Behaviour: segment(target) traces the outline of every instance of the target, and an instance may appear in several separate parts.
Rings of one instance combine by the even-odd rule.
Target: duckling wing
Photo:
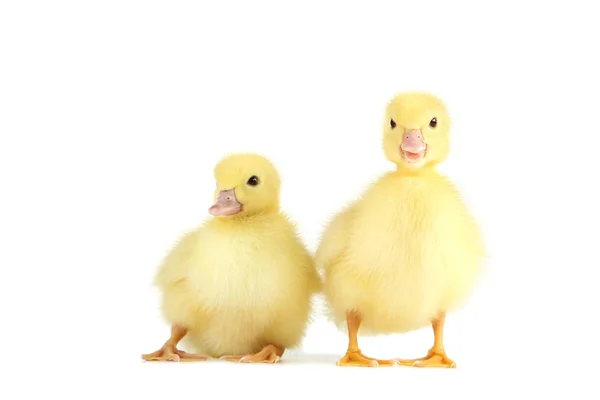
[[[286,241],[284,239],[284,243],[288,243],[292,246],[286,250],[289,257],[291,257],[298,262],[298,265],[302,266],[302,272],[303,278],[307,279],[309,290],[312,293],[317,293],[321,291],[323,282],[319,273],[315,265],[315,261],[313,255],[308,249],[305,243],[299,235],[297,226],[287,214],[283,213],[281,221],[284,221],[285,227],[279,237],[282,239],[288,237],[292,240]]]
[[[190,273],[190,262],[194,257],[198,249],[198,244],[200,241],[200,231],[195,231],[183,235],[177,244],[176,243],[164,259],[156,274],[154,284],[158,287],[162,294],[161,308],[164,317],[170,324],[190,327],[194,326],[198,316],[199,300],[197,295],[197,291],[192,285]]]
[[[314,258],[304,246],[302,249],[303,253],[303,257],[305,261],[302,263],[307,267],[305,272],[308,277],[309,287],[310,292],[314,294],[321,292],[323,287],[323,283],[322,278],[315,264]]]
[[[155,278],[155,284],[162,288],[176,284],[188,278],[188,273],[187,262],[193,255],[197,247],[199,239],[199,231],[193,231],[185,234],[180,239],[173,247],[164,259]]]
[[[327,225],[321,237],[320,243],[317,250],[315,258],[317,266],[326,270],[342,255],[346,248],[348,241],[348,235],[351,222],[355,213],[356,203],[352,203],[343,210],[334,216],[332,220]]]

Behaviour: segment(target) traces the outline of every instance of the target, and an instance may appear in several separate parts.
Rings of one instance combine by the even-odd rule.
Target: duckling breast
[[[310,306],[310,296],[308,275],[304,274],[307,258],[299,251],[295,236],[288,226],[279,220],[270,223],[239,226],[226,230],[213,229],[210,225],[201,234],[198,241],[200,245],[189,263],[189,276],[190,286],[195,294],[197,307],[195,328],[188,333],[187,342],[192,348],[215,357],[226,354],[244,354],[259,351],[270,339],[280,343],[286,343],[286,339],[270,334],[274,326],[285,324],[293,327],[294,333],[284,332],[291,336],[301,336],[308,317]]]
[[[404,332],[425,326],[442,311],[448,310],[459,305],[470,289],[479,270],[481,258],[479,240],[477,230],[452,187],[440,179],[413,178],[388,176],[373,186],[364,196],[358,207],[350,228],[348,243],[344,256],[339,259],[329,275],[326,292],[341,321],[346,309],[354,308],[362,311],[364,332]]]

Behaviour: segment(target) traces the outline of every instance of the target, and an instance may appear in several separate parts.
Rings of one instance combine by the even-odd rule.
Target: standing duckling
[[[335,217],[325,229],[316,257],[317,265],[323,266],[325,274],[324,291],[333,319],[340,329],[347,324],[349,339],[348,353],[337,364],[343,366],[390,366],[396,364],[425,367],[455,367],[455,363],[446,354],[443,343],[445,315],[463,303],[476,282],[484,256],[484,246],[477,226],[452,183],[435,169],[446,158],[449,151],[450,118],[442,101],[430,94],[410,92],[401,94],[392,99],[386,110],[383,145],[386,157],[397,165],[397,170],[386,174],[372,185],[363,195]],[[358,330],[367,335],[402,333],[422,328],[430,324],[434,329],[434,344],[425,357],[414,360],[378,360],[363,355],[357,341]]]
[[[320,290],[320,279],[311,256],[299,238],[293,225],[280,211],[279,199],[280,179],[275,167],[262,156],[251,154],[235,154],[226,157],[219,162],[214,171],[217,185],[214,205],[208,210],[214,217],[197,229],[185,235],[166,258],[155,280],[163,295],[162,308],[165,318],[171,325],[171,336],[159,351],[141,356],[145,361],[205,360],[211,357],[240,362],[277,362],[286,349],[300,344],[310,318],[312,294]],[[197,353],[192,354],[179,350],[176,345],[182,340]]]

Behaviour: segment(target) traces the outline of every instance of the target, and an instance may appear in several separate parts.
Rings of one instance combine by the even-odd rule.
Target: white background
[[[223,2],[89,1],[55,2],[3,1],[0,6],[0,244],[2,399],[57,394],[64,398],[207,398],[331,397],[338,398],[492,398],[497,395],[579,394],[591,387],[598,375],[598,211],[599,79],[597,14],[590,2],[569,1],[560,5],[524,1],[491,3],[364,2],[362,7],[345,2]],[[223,154],[234,151],[258,151],[273,160],[283,177],[283,208],[292,215],[312,252],[326,220],[392,165],[384,159],[380,143],[383,112],[387,101],[398,91],[422,89],[443,97],[454,120],[451,154],[442,169],[457,183],[482,226],[490,254],[485,277],[465,308],[447,318],[445,341],[448,355],[457,362],[457,370],[337,368],[335,362],[346,349],[346,337],[318,314],[304,342],[303,351],[289,352],[278,365],[239,365],[216,361],[192,364],[142,363],[140,354],[157,350],[167,338],[168,327],[158,314],[158,294],[150,284],[160,261],[179,235],[207,218],[214,184],[211,169]],[[433,342],[430,328],[403,335],[359,339],[365,354],[384,358],[423,356]]]

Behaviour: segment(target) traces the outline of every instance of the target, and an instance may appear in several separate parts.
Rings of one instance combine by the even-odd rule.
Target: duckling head
[[[214,173],[217,187],[214,196],[215,203],[209,209],[209,213],[217,217],[243,216],[261,213],[278,212],[279,208],[280,179],[277,170],[270,161],[261,155],[253,154],[233,154],[225,157],[215,166]]]
[[[383,146],[386,157],[400,168],[417,170],[427,165],[434,165],[441,162],[447,157],[449,150],[449,142],[450,120],[445,106],[440,99],[430,94],[421,92],[407,92],[396,95],[387,105],[384,123],[384,135]]]

